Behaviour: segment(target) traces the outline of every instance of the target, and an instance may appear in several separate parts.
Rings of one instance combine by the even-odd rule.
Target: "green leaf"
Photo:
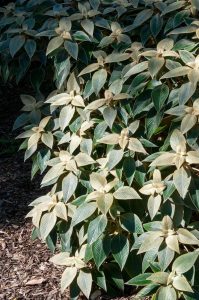
[[[130,186],[132,184],[136,168],[134,159],[131,157],[126,157],[125,159],[124,157],[123,170],[124,174],[129,185]]]
[[[149,19],[150,19],[153,14],[153,10],[151,9],[145,9],[143,10],[137,14],[134,21],[132,25],[128,26],[125,30],[125,31],[129,31],[134,29],[138,27],[148,20]]]
[[[101,239],[96,240],[92,245],[92,247],[93,257],[97,267],[99,269],[101,265],[105,260],[108,256],[111,250],[111,238],[108,236],[105,237]]]
[[[11,56],[14,57],[17,52],[22,48],[25,42],[25,36],[21,35],[18,35],[10,39],[9,48]]]
[[[78,44],[74,42],[68,40],[64,42],[64,46],[65,48],[71,57],[72,56],[76,61],[78,57]]]
[[[91,273],[82,271],[81,269],[77,278],[77,283],[79,287],[85,296],[89,299],[90,294],[92,285],[92,277]]]
[[[63,64],[59,65],[56,69],[57,69],[56,80],[56,86],[59,88],[57,89],[61,89],[61,88],[63,84],[70,72],[71,65],[70,60],[70,56],[68,59],[64,60]]]
[[[123,235],[119,234],[118,234],[113,237],[111,244],[112,253],[114,258],[122,270],[124,267],[129,254],[129,242],[127,237]]]
[[[109,171],[113,169],[121,160],[123,156],[124,153],[123,150],[111,150],[108,154],[108,161],[106,167],[107,167]]]
[[[65,203],[69,200],[74,193],[77,187],[78,181],[77,177],[71,172],[65,177],[64,178],[62,182],[63,198]]]
[[[104,119],[110,128],[112,128],[114,122],[117,115],[117,113],[116,109],[114,109],[110,107],[106,107],[103,111],[103,115]]]
[[[157,57],[153,58],[152,58],[149,60],[148,67],[149,72],[152,78],[154,78],[158,73],[163,66],[165,61],[164,58],[158,58],[160,57],[156,58]]]
[[[160,248],[158,252],[158,261],[160,266],[163,271],[165,271],[173,260],[174,259],[174,255],[175,255],[174,251],[169,248],[165,245],[161,247]]]
[[[152,281],[147,278],[152,274],[150,273],[143,273],[145,274],[141,274],[137,276],[136,276],[128,281],[126,284],[131,285],[139,286],[143,286],[147,285],[151,283],[151,282]]]
[[[129,77],[131,76],[142,72],[148,68],[148,61],[144,61],[144,62],[139,63],[133,66],[132,67],[124,76],[125,77]]]
[[[32,39],[28,39],[26,42],[24,47],[30,59],[32,58],[36,50],[37,44],[36,46],[36,42]]]
[[[115,291],[115,287],[117,288],[116,292],[117,294],[114,294],[117,296],[118,295],[118,289],[124,291],[124,282],[123,278],[122,273],[120,270],[118,265],[114,263],[108,263],[105,270],[106,271],[105,276],[106,274],[106,278],[109,278],[109,281],[114,288],[114,292]]]
[[[195,263],[198,257],[199,253],[199,252],[194,251],[194,252],[187,253],[180,256],[175,260],[172,266],[172,271],[174,271],[178,273],[179,274],[185,273],[191,269]]]
[[[160,85],[154,88],[151,95],[154,105],[157,111],[160,111],[164,104],[169,94],[169,89],[167,85],[163,84],[161,85]]]
[[[156,290],[157,292],[157,288],[160,286],[156,284],[149,284],[147,285],[138,292],[136,296],[138,300],[139,299],[142,299],[147,296],[149,295],[153,295]],[[153,298],[152,300],[154,300]]]
[[[95,212],[96,208],[97,208],[95,203],[84,203],[78,207],[75,212],[72,219],[72,225],[74,226],[87,219],[88,218]]]
[[[91,244],[95,242],[105,230],[107,225],[107,217],[104,215],[100,215],[102,216],[99,216],[92,221],[90,223],[88,227],[88,237],[87,239],[89,244]]]
[[[121,226],[123,229],[128,231],[134,233],[142,234],[143,232],[142,223],[137,215],[136,215],[132,213],[125,213],[120,216],[120,222]]]
[[[41,184],[44,185],[48,184],[48,183],[57,178],[61,175],[64,169],[65,168],[61,165],[59,164],[54,166],[46,173],[46,174],[43,179]]]
[[[97,71],[96,71],[93,76],[92,79],[92,86],[93,90],[97,96],[98,94],[104,85],[107,79],[107,71],[105,69],[101,69]]]
[[[93,274],[93,278],[97,285],[97,286],[101,287],[104,291],[107,291],[106,280],[105,275],[103,271],[94,271]]]
[[[94,29],[94,25],[93,21],[92,21],[88,19],[85,19],[81,21],[81,25],[86,32],[92,37],[93,35]]]
[[[76,276],[77,272],[77,268],[75,267],[70,267],[66,268],[62,275],[61,280],[61,293],[63,293],[68,286],[72,283]]]
[[[81,31],[77,31],[73,34],[73,38],[78,41],[90,41],[90,38],[89,37],[85,32]]]
[[[163,24],[163,17],[162,19],[159,13],[156,14],[156,15],[152,17],[150,23],[150,27],[153,37],[156,37],[158,35],[162,28]]]

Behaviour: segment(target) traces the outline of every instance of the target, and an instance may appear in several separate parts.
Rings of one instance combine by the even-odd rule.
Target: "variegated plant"
[[[198,299],[199,291],[198,267],[199,231],[198,211],[199,207],[199,127],[198,123],[199,111],[199,52],[198,48],[199,26],[199,0],[180,1],[168,0],[159,1],[145,0],[104,0],[72,1],[18,0],[0,9],[1,20],[0,24],[1,74],[4,81],[14,77],[18,82],[30,69],[30,79],[35,91],[34,97],[22,94],[23,112],[16,120],[14,129],[22,127],[24,131],[17,137],[25,139],[20,148],[26,150],[25,157],[33,160],[32,177],[38,172],[43,174],[42,186],[50,189],[48,194],[40,197],[31,203],[32,209],[29,213],[34,225],[33,237],[38,237],[45,241],[51,250],[60,252],[50,259],[54,264],[66,266],[60,283],[63,294],[70,285],[71,299],[76,299],[81,291],[88,299],[95,289],[101,289],[112,295],[124,290],[125,284],[137,286],[137,299],[152,296],[152,300]]]

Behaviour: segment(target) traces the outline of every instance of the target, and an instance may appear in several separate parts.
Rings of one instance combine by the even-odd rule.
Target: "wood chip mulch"
[[[49,259],[52,255],[45,245],[38,240],[32,241],[31,236],[32,226],[29,220],[25,220],[25,215],[28,210],[28,203],[41,194],[38,182],[30,183],[30,165],[24,165],[20,155],[16,155],[10,158],[0,159],[1,170],[0,173],[0,209],[1,213],[0,224],[0,299],[11,300],[31,299],[46,300],[68,299],[68,296],[61,296],[60,291],[60,279],[62,270],[57,268],[50,263]]]

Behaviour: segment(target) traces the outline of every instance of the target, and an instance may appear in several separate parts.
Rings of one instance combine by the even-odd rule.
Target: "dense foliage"
[[[70,285],[71,299],[76,299],[81,290],[88,299],[92,289],[98,286],[110,294],[124,289],[124,284],[140,287],[137,295],[138,299],[150,294],[154,300],[199,299],[199,268],[198,264],[199,228],[198,214],[199,206],[199,153],[198,136],[199,98],[197,86],[199,79],[199,54],[198,50],[199,28],[199,1],[149,0],[109,0],[71,1],[19,0],[0,9],[1,51],[1,75],[3,80],[14,79],[18,82],[27,73],[35,90],[35,97],[25,94],[20,97],[23,103],[22,113],[15,122],[14,129],[23,127],[24,131],[17,137],[25,139],[21,146],[25,151],[25,159],[32,158],[32,178],[37,172],[44,173],[42,187],[49,186],[49,193],[31,202],[32,209],[29,214],[35,227],[33,236],[46,241],[53,253],[57,248],[60,252],[51,258],[52,263],[66,267],[61,280],[62,292]],[[43,81],[47,82],[49,89],[55,89],[44,100],[41,87]]]

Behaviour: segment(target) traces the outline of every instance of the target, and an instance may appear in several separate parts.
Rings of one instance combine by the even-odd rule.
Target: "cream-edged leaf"
[[[128,149],[134,151],[134,152],[138,152],[142,153],[147,154],[147,153],[142,144],[137,138],[130,138],[129,140]]]
[[[185,197],[188,191],[189,186],[191,181],[191,177],[188,174],[186,170],[182,167],[181,168],[175,171],[173,175],[173,178],[174,184],[178,192],[182,198],[186,198]]]
[[[59,121],[60,127],[62,131],[68,126],[71,120],[72,119],[75,112],[75,108],[70,105],[63,107],[61,111],[60,112]]]
[[[101,196],[97,198],[97,205],[99,209],[103,214],[107,214],[113,203],[113,195],[110,193],[102,195]]]
[[[181,67],[179,67],[172,70],[168,72],[161,77],[161,79],[170,78],[178,77],[187,75],[190,71],[191,69],[189,67],[183,66]]]
[[[78,181],[77,176],[76,176],[71,172],[63,179],[62,183],[63,197],[65,202],[67,202],[71,197],[74,193],[77,187],[78,183]]]
[[[47,55],[49,54],[58,48],[62,45],[64,41],[63,38],[58,36],[59,37],[55,37],[51,39],[47,47],[46,54]]]
[[[159,231],[155,232],[150,232],[144,240],[138,252],[138,254],[143,253],[149,251],[153,249],[154,250],[158,250],[160,246],[164,239],[165,238],[161,237],[162,233]]]
[[[119,136],[120,138],[119,134],[114,133],[112,134],[108,134],[103,137],[99,140],[98,139],[98,143],[113,145],[118,144],[119,142]]]
[[[45,240],[50,233],[54,227],[56,223],[57,217],[56,218],[56,214],[53,210],[52,212],[46,213],[42,216],[39,229],[40,229],[40,232],[42,240]]]
[[[144,71],[148,68],[148,61],[144,61],[144,62],[139,63],[135,65],[123,76],[128,77],[129,77],[136,74],[140,73]]]
[[[141,197],[139,195],[132,187],[124,186],[125,187],[121,187],[112,195],[117,199],[124,200],[137,199],[141,199]]]
[[[148,208],[149,214],[151,218],[151,220],[154,218],[158,211],[160,207],[161,203],[161,196],[159,195],[155,195],[157,196],[151,196],[149,197],[147,206]]]
[[[70,267],[66,268],[62,275],[61,280],[61,293],[63,293],[68,286],[72,283],[75,278],[77,274],[77,268],[75,267]]]
[[[184,134],[190,130],[197,122],[197,117],[195,115],[187,114],[186,114],[182,120],[181,125],[181,130],[183,134]]]
[[[42,142],[46,145],[51,149],[52,149],[53,145],[54,137],[53,139],[53,134],[50,132],[46,132],[48,133],[43,133],[41,137]]]
[[[178,153],[179,152],[185,152],[186,150],[186,140],[182,133],[183,132],[181,132],[177,129],[175,129],[171,135],[170,139],[170,143],[171,147],[174,151]]]
[[[192,288],[191,287],[186,278],[182,275],[177,275],[179,276],[175,276],[172,283],[173,286],[176,290],[188,292],[193,292]]]
[[[199,241],[192,233],[187,230],[183,228],[179,228],[177,232],[178,232],[178,239],[180,243],[185,244],[199,245]]]
[[[187,152],[186,162],[188,162],[190,164],[199,164],[199,152],[197,151],[191,151]]]
[[[86,32],[91,36],[93,36],[94,29],[94,25],[93,21],[92,21],[88,19],[85,19],[81,21],[81,25]]]
[[[151,166],[163,166],[174,165],[174,162],[176,155],[175,153],[171,153],[167,152],[169,153],[164,153],[157,157],[150,165]]]
[[[170,235],[166,237],[165,241],[167,245],[167,247],[168,247],[172,250],[178,253],[180,253],[179,247],[178,236],[176,235]]]
[[[54,166],[47,172],[42,181],[42,184],[45,184],[57,178],[63,173],[64,169],[64,167],[62,163],[60,163]]]
[[[99,69],[99,64],[97,63],[92,63],[94,64],[89,65],[82,70],[79,75],[80,76],[85,75],[85,74],[93,72]]]
[[[79,155],[78,153],[76,157],[75,155],[75,160],[76,162],[79,167],[89,165],[95,163],[95,162],[88,154],[84,153],[79,153]]]
[[[156,294],[156,300],[164,300],[162,299],[167,300],[175,300],[177,299],[177,295],[175,289],[170,286],[161,286],[158,290]]]
[[[59,202],[55,205],[54,209],[57,217],[63,219],[63,220],[67,220],[67,213],[66,206],[63,202]]]
[[[163,66],[165,62],[164,58],[156,57],[152,58],[151,58],[148,63],[148,69],[150,74],[152,78],[154,78]]]
[[[62,252],[60,253],[59,253],[50,258],[50,262],[54,263],[55,265],[68,266],[70,267],[71,266],[75,264],[74,258],[72,257],[70,257],[70,253],[66,252]]]
[[[92,277],[91,273],[80,270],[79,274],[77,278],[77,283],[79,287],[85,296],[89,299],[89,297],[91,292],[92,282]]]
[[[105,69],[101,69],[97,71],[96,71],[93,76],[92,79],[92,85],[93,91],[95,92],[96,96],[100,91],[104,85],[106,81],[107,77],[107,75],[108,75],[106,70]]]
[[[90,176],[90,183],[94,190],[98,191],[103,190],[104,190],[105,187],[107,183],[106,177],[101,174],[97,173],[92,173]]]

